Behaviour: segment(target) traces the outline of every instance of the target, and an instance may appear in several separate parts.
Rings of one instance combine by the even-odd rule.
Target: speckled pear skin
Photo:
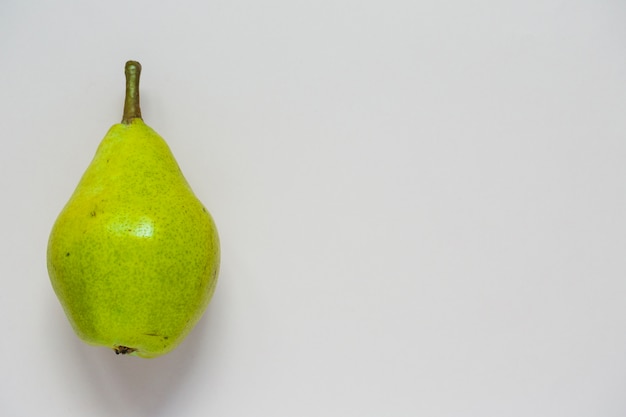
[[[129,122],[114,125],[108,132],[70,199],[56,220],[50,235],[47,254],[48,270],[52,285],[75,332],[87,343],[109,347],[120,353],[147,358],[157,357],[171,351],[184,339],[201,317],[215,289],[219,269],[220,253],[218,234],[211,216],[194,194],[184,177],[166,142],[138,117]]]

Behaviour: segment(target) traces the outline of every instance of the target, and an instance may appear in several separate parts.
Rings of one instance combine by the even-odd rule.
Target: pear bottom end
[[[115,351],[116,355],[123,354],[121,355],[131,354],[137,351],[137,349],[124,346],[117,346],[112,349]]]

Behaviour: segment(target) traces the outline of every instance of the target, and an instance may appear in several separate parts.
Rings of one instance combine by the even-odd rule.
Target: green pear
[[[215,288],[219,269],[220,253],[218,234],[212,217],[190,188],[166,142],[142,120],[139,102],[139,80],[141,69],[139,62],[129,61],[126,65],[126,97],[122,122],[111,127],[99,146],[91,163],[83,175],[73,194],[59,215],[50,234],[47,252],[47,266],[53,288],[74,330],[81,339],[90,344],[112,348],[116,353],[151,358],[170,352],[185,338],[201,317],[211,298]]]

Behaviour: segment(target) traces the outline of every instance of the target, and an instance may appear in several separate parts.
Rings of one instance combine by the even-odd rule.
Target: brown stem
[[[140,106],[139,83],[141,71],[141,66],[139,62],[135,61],[128,61],[125,65],[126,88],[125,93],[124,111],[122,121],[123,124],[130,124],[133,119],[142,119]]]

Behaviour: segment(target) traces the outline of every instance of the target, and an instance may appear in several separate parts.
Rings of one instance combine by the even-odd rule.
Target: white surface
[[[12,0],[0,4],[1,250],[0,316],[2,320],[0,414],[8,416],[301,416],[569,416],[625,416],[626,408],[626,3],[617,0],[537,1],[311,1],[81,2],[77,1],[33,2]],[[121,119],[124,63],[129,58],[143,63],[142,101],[145,120],[167,139],[191,185],[215,217],[223,243],[222,273],[213,302],[191,336],[175,352],[156,360],[118,357],[108,350],[86,346],[73,334],[48,281],[44,257],[49,230],[110,125]]]

